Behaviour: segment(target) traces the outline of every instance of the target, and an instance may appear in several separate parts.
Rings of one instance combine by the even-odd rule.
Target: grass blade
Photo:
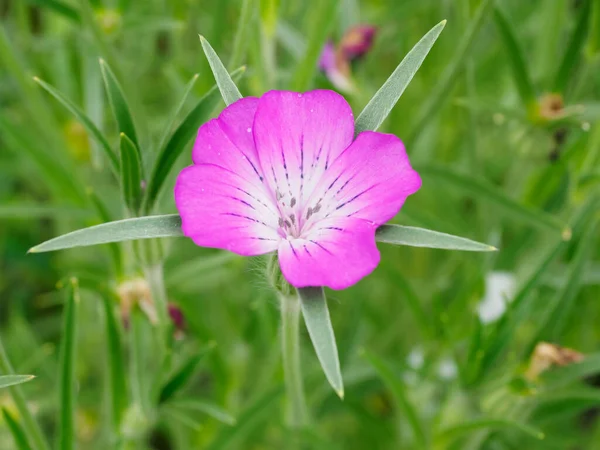
[[[181,219],[177,214],[149,216],[110,222],[78,230],[52,239],[30,249],[29,253],[37,253],[77,247],[95,245],[132,240],[166,237],[179,237],[183,236],[181,229]]]
[[[363,355],[379,375],[386,386],[390,389],[399,409],[405,414],[407,420],[411,427],[419,448],[424,449],[428,448],[427,439],[423,425],[420,420],[413,405],[412,405],[407,396],[405,387],[400,378],[394,374],[392,370],[385,362],[375,355],[363,349]]]
[[[118,322],[114,310],[114,303],[111,298],[105,295],[103,299],[104,314],[105,318],[106,346],[106,360],[108,375],[107,380],[108,388],[110,420],[112,426],[113,434],[118,435],[122,418],[128,403],[128,396],[125,381],[126,374],[124,362],[124,358]]]
[[[552,369],[541,374],[541,380],[549,392],[551,392],[570,384],[578,380],[582,380],[588,377],[596,375],[600,372],[600,353],[593,353],[595,354],[588,355],[580,362]]]
[[[44,8],[47,8],[68,19],[77,23],[81,23],[81,18],[79,12],[74,8],[68,4],[58,0],[27,0],[28,4],[37,5]]]
[[[127,102],[125,98],[123,90],[116,77],[104,59],[100,59],[100,66],[109,102],[118,126],[119,132],[123,133],[129,137],[138,149],[140,148],[132,116]]]
[[[305,322],[307,328],[320,363],[328,381],[339,397],[343,400],[344,394],[343,381],[342,379],[337,348],[323,287],[309,287],[307,288],[299,288],[298,293]]]
[[[142,171],[139,151],[134,144],[124,133],[120,133],[120,156],[121,178],[121,187],[123,199],[125,204],[133,214],[137,214],[141,205],[142,195],[141,182],[142,184]]]
[[[160,391],[159,400],[160,403],[164,403],[170,399],[187,384],[196,372],[198,364],[205,356],[215,348],[216,344],[217,343],[211,342],[206,347],[190,357],[171,377],[164,385]]]
[[[63,337],[61,348],[61,352],[59,396],[60,400],[60,414],[58,436],[58,447],[62,450],[69,450],[75,448],[75,389],[76,382],[75,375],[75,363],[77,340],[77,320],[79,305],[79,294],[78,283],[76,279],[71,279],[71,285],[69,289],[68,297],[64,312]]]
[[[21,426],[16,420],[8,411],[8,410],[2,407],[2,416],[11,434],[16,445],[16,450],[32,450],[32,448],[29,444],[25,432]]]
[[[241,64],[245,54],[248,42],[250,26],[252,19],[252,14],[254,10],[254,0],[242,0],[241,10],[233,47],[228,66],[231,70]]]
[[[495,23],[507,52],[510,61],[514,79],[523,104],[527,109],[531,109],[536,103],[536,96],[534,87],[527,68],[523,51],[518,42],[513,28],[510,22],[502,10],[497,5],[494,9],[494,17]]]
[[[207,40],[202,36],[200,36],[201,45],[207,58],[216,82],[222,97],[226,104],[229,105],[242,98],[242,96],[239,90],[233,81],[227,70],[214,50]]]
[[[171,114],[166,126],[163,134],[159,142],[158,148],[161,149],[164,147],[166,141],[170,134],[172,128],[180,112],[183,108],[199,76],[198,74],[194,74],[190,81],[188,82],[183,91],[183,94],[180,101],[175,108]]]
[[[119,164],[117,156],[102,133],[88,116],[74,103],[53,87],[37,77],[33,77],[34,81],[38,84],[58,101],[77,118],[91,136],[96,140],[107,156],[115,173],[119,173]]]
[[[494,204],[500,207],[516,219],[536,227],[556,231],[560,231],[564,239],[569,240],[571,233],[570,228],[554,217],[542,211],[537,211],[524,205],[520,204],[506,195],[503,191],[483,179],[479,179],[465,173],[456,171],[447,167],[430,165],[428,166],[420,167],[418,171],[423,177],[431,177],[465,191],[474,197]]]
[[[445,100],[451,91],[460,73],[460,70],[471,48],[475,42],[478,32],[486,18],[494,3],[493,0],[483,0],[475,13],[474,17],[465,31],[462,38],[457,47],[455,52],[452,56],[451,61],[437,82],[418,112],[414,123],[409,141],[414,140],[421,132],[430,119],[435,116],[435,112],[439,110],[441,105]]]
[[[152,173],[148,182],[144,206],[144,210],[148,212],[152,210],[164,183],[166,180],[173,166],[189,142],[197,133],[198,129],[203,122],[207,120],[210,115],[221,99],[219,92],[214,86],[198,103],[195,107],[187,116],[170,138],[164,147],[162,147],[153,167]],[[231,76],[234,81],[240,78],[245,70],[245,66],[233,72]]]
[[[425,35],[421,39],[409,52],[382,86],[375,94],[360,114],[356,120],[355,129],[356,134],[366,130],[377,130],[386,118],[418,70],[442,31],[446,23],[446,19],[435,26]]]
[[[539,440],[545,439],[544,433],[537,429],[532,427],[515,421],[502,419],[479,419],[457,425],[439,432],[435,438],[437,443],[440,445],[446,444],[453,439],[457,438],[466,433],[471,433],[478,430],[496,429],[512,429],[520,431],[525,434]]]
[[[210,450],[221,450],[231,448],[240,448],[235,446],[236,443],[240,443],[243,439],[249,435],[260,425],[272,419],[274,411],[277,405],[277,402],[284,392],[283,386],[279,386],[264,394],[250,406],[239,416],[236,424],[232,427],[224,428],[208,448]]]
[[[219,406],[209,402],[193,399],[182,399],[180,400],[174,400],[170,402],[170,406],[175,408],[187,410],[197,411],[205,414],[227,425],[232,426],[236,424],[236,418]]]
[[[32,375],[5,375],[0,377],[0,389],[20,384],[31,380],[36,377]]]
[[[307,34],[309,38],[303,58],[299,62],[290,84],[292,90],[303,92],[309,88],[317,68],[319,56],[331,30],[335,22],[332,18],[336,16],[336,12],[339,4],[339,0],[322,0],[317,2],[311,12],[311,16],[315,18],[312,22],[311,30]]]
[[[583,47],[588,31],[592,6],[592,0],[584,0],[574,31],[570,38],[554,81],[553,90],[560,93],[564,92],[569,81],[572,70],[576,67],[578,61],[581,56]]]
[[[435,231],[414,227],[389,224],[377,228],[376,241],[390,244],[432,248],[438,249],[472,251],[480,252],[483,251],[497,251],[495,247],[470,240],[469,239]]]

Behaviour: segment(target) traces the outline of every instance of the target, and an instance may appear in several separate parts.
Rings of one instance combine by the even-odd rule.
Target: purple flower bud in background
[[[345,33],[341,40],[339,46],[343,55],[348,61],[352,61],[365,55],[371,48],[377,31],[376,27],[368,25],[356,25],[349,28]]]
[[[353,92],[355,88],[352,80],[350,63],[366,54],[372,47],[376,31],[375,27],[367,25],[356,25],[348,29],[337,47],[331,39],[324,46],[319,62],[319,69],[324,72],[327,77],[334,86],[341,91],[348,92]]]
[[[175,338],[179,339],[183,338],[184,332],[186,325],[183,313],[180,308],[176,304],[172,303],[168,303],[168,313],[171,320],[174,326],[174,330]]]

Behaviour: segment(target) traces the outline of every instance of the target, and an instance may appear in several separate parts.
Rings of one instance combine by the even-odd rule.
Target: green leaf
[[[475,251],[479,252],[486,251],[497,251],[495,247],[470,240],[465,238],[430,230],[414,227],[388,224],[382,226],[377,229],[376,236],[376,241],[390,244],[451,250]]]
[[[521,47],[518,42],[513,28],[510,22],[500,8],[497,5],[494,9],[494,17],[495,23],[507,52],[510,61],[514,79],[523,104],[527,108],[531,108],[536,102],[536,96],[534,87],[527,69],[525,57]]]
[[[544,433],[537,429],[519,422],[506,419],[478,419],[451,427],[441,431],[435,437],[436,442],[442,445],[456,438],[460,437],[466,433],[472,433],[473,431],[491,429],[512,429],[517,430],[536,439],[541,440],[545,438]]]
[[[175,420],[188,427],[196,432],[202,429],[202,424],[193,418],[188,416],[183,412],[171,407],[167,407],[169,408],[164,408],[164,411]]]
[[[0,389],[19,384],[32,380],[36,376],[30,375],[5,375],[0,377]]]
[[[232,426],[236,424],[236,418],[219,406],[209,402],[195,399],[176,399],[169,403],[170,407],[203,413],[227,425]]]
[[[311,13],[312,20],[310,30],[306,34],[309,38],[303,58],[299,62],[290,84],[292,90],[302,92],[308,89],[310,86],[318,65],[318,60],[324,45],[335,22],[332,18],[335,17],[337,9],[339,4],[339,0],[322,0],[315,3]]]
[[[229,105],[242,98],[241,94],[231,77],[218,56],[207,40],[202,36],[200,36],[201,44],[209,63],[222,97],[226,104]]]
[[[165,237],[179,237],[183,236],[181,229],[181,219],[177,214],[149,216],[110,222],[78,230],[47,241],[29,250],[32,253],[46,252],[76,247],[87,246],[140,239],[147,239]]]
[[[15,203],[0,205],[0,218],[7,220],[16,219],[14,220],[24,219],[28,220],[46,218],[44,219],[84,218],[88,218],[93,214],[89,210],[64,205],[45,205],[20,201],[19,203]]]
[[[102,133],[88,116],[74,103],[53,87],[37,77],[32,79],[63,105],[68,110],[74,115],[85,128],[92,138],[96,140],[107,156],[111,164],[111,167],[115,173],[119,173],[119,164],[116,153],[111,149],[110,145]]]
[[[420,420],[414,407],[407,396],[406,389],[400,377],[393,373],[392,369],[385,362],[375,355],[363,349],[363,355],[376,371],[390,391],[391,391],[399,409],[403,412],[412,430],[418,444],[417,447],[424,449],[428,448],[427,438],[424,429],[423,425]]]
[[[223,428],[208,448],[208,450],[219,450],[231,448],[236,448],[235,445],[241,442],[261,425],[268,421],[271,421],[278,405],[278,401],[284,391],[283,386],[279,385],[261,396],[244,411],[238,418],[237,422],[234,426]]]
[[[418,168],[418,172],[424,177],[430,177],[465,191],[470,195],[488,203],[492,203],[503,209],[515,219],[539,228],[555,231],[560,231],[562,236],[566,240],[570,239],[571,233],[571,229],[554,217],[542,211],[533,209],[523,205],[510,198],[501,190],[487,181],[462,172],[446,167],[433,165],[423,166]]]
[[[77,319],[80,300],[79,293],[78,283],[76,279],[71,279],[71,284],[69,288],[68,297],[65,307],[64,313],[63,334],[61,348],[59,383],[59,403],[60,407],[59,414],[58,447],[62,450],[69,450],[75,448],[75,390],[76,386],[75,369],[75,364],[77,341]]]
[[[464,63],[471,49],[475,42],[478,33],[494,3],[494,0],[483,0],[474,15],[466,30],[462,33],[462,37],[450,59],[450,63],[439,77],[436,77],[435,84],[417,113],[413,124],[411,135],[408,140],[412,141],[419,135],[427,123],[434,117],[436,112],[440,110],[443,103],[451,92],[454,85],[459,76]]]
[[[115,303],[108,295],[104,295],[102,301],[103,301],[106,339],[106,360],[108,375],[107,379],[108,389],[110,420],[114,436],[118,436],[122,419],[128,403],[128,395],[125,383],[126,375],[120,330],[114,308]]]
[[[2,416],[11,434],[16,445],[16,450],[32,450],[32,448],[29,444],[25,432],[21,426],[16,420],[8,411],[8,410],[2,407]]]
[[[207,354],[215,348],[216,343],[212,342],[207,345],[206,347],[190,357],[172,376],[164,385],[160,391],[159,402],[163,403],[167,401],[187,384],[196,372],[198,364]]]
[[[586,355],[583,361],[576,363],[554,368],[541,374],[541,381],[547,390],[550,392],[554,391],[559,388],[570,384],[578,380],[582,380],[588,377],[600,373],[600,353],[593,353],[595,354]]]
[[[127,102],[125,98],[123,90],[116,77],[104,59],[100,59],[101,70],[108,98],[115,118],[117,122],[119,132],[123,133],[130,138],[138,149],[140,148],[132,116]]]
[[[142,191],[141,187],[142,177],[142,169],[139,151],[134,144],[124,133],[120,133],[120,156],[121,178],[121,189],[124,202],[132,213],[137,214],[141,205],[142,197]]]
[[[409,52],[382,86],[375,94],[360,114],[356,120],[355,131],[356,134],[366,130],[377,130],[386,118],[418,70],[442,31],[446,23],[446,19],[432,28]]]
[[[298,293],[305,322],[319,361],[327,379],[332,387],[339,397],[343,399],[344,395],[344,391],[337,348],[334,333],[331,322],[323,287],[307,287],[298,289]]]
[[[581,56],[582,50],[588,31],[592,6],[592,0],[584,0],[584,4],[581,6],[578,19],[574,31],[570,38],[555,78],[553,86],[553,90],[560,93],[564,92],[570,79],[571,74]]]
[[[20,386],[14,385],[7,388],[15,404],[22,422],[22,426],[25,431],[25,434],[30,440],[33,450],[51,450],[40,427],[30,411]],[[0,339],[0,373],[7,375],[13,375],[14,371]]]
[[[171,170],[178,158],[182,153],[189,142],[197,133],[199,128],[208,118],[218,103],[221,97],[217,88],[213,87],[198,103],[183,121],[160,151],[156,160],[147,186],[144,209],[147,213],[152,210],[160,192]],[[233,72],[231,76],[234,81],[240,78],[245,71],[245,66]]]

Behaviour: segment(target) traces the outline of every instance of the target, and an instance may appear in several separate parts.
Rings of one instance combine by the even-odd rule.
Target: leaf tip
[[[572,229],[569,227],[567,227],[562,230],[561,235],[563,241],[570,241],[572,237]]]
[[[32,78],[34,82],[39,83],[41,81],[39,77],[37,76],[33,76]]]
[[[343,401],[344,399],[344,389],[342,388],[338,389],[335,389],[335,391],[339,398]]]
[[[38,250],[38,246],[35,246],[33,247],[28,250],[27,249],[27,254],[33,253],[37,253],[39,252]]]
[[[447,19],[445,19],[441,21],[440,24],[442,27],[446,27],[445,26],[447,23]]]

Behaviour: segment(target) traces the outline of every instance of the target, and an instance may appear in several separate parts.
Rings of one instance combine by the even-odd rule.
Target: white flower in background
[[[496,271],[486,275],[485,285],[486,285],[484,297],[478,305],[478,314],[482,323],[490,323],[500,318],[504,313],[506,309],[506,303],[511,301],[515,293],[516,285],[515,277],[512,273]]]

